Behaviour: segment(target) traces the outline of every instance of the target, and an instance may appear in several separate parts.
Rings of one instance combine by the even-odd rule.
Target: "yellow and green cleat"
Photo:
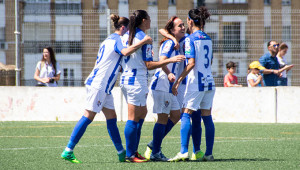
[[[77,164],[82,163],[81,161],[76,158],[73,152],[74,151],[68,151],[64,150],[61,155],[61,159],[62,158],[73,163],[79,163]]]
[[[192,156],[190,160],[197,161],[202,161],[203,159],[204,153],[200,150],[198,151],[197,152],[192,154]]]

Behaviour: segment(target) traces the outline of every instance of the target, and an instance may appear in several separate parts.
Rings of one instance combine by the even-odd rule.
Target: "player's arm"
[[[170,34],[164,29],[159,29],[159,33],[163,35],[163,36],[172,40],[175,44],[174,48],[177,50],[178,50],[180,46],[179,45],[179,44],[174,36]]]
[[[128,56],[134,52],[138,49],[142,47],[145,44],[152,44],[152,38],[150,36],[146,35],[141,41],[128,47],[129,48],[123,48],[121,51],[121,52],[124,56]]]
[[[174,84],[172,88],[172,92],[175,96],[176,95],[178,94],[177,90],[179,86],[179,85],[182,81],[189,73],[194,67],[195,65],[195,58],[190,58],[189,57],[188,62],[187,66],[184,69],[183,71]]]
[[[174,74],[170,71],[166,65],[164,65],[163,67],[162,65],[162,70],[165,72],[168,77],[168,79],[170,82],[174,82],[176,78]],[[166,60],[167,58],[167,56],[160,56],[160,60]]]
[[[183,55],[178,55],[164,60],[156,61],[144,61],[145,64],[148,70],[151,70],[162,67],[170,63],[180,62],[184,60],[185,58],[185,56]]]

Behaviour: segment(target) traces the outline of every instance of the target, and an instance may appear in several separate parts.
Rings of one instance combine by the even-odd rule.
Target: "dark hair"
[[[188,17],[194,21],[195,25],[201,29],[203,29],[205,25],[205,21],[210,17],[210,13],[208,12],[207,8],[202,6],[202,7],[194,9],[191,9],[188,13]]]
[[[56,67],[56,63],[57,61],[56,60],[54,51],[52,47],[44,47],[46,48],[42,48],[44,49],[42,50],[47,49],[50,55],[50,60],[53,66],[55,71],[54,76],[56,76],[56,70],[57,72]],[[40,61],[45,62],[44,56],[42,56],[42,60]]]
[[[279,46],[279,51],[283,50],[288,48],[288,45],[284,43],[281,43]]]
[[[269,47],[271,43],[273,40],[272,40],[267,43],[267,47]]]
[[[171,29],[175,28],[174,27],[174,21],[179,17],[175,16],[172,16],[168,21],[164,29],[170,34],[175,37],[171,31]],[[160,45],[165,41],[169,39],[170,38],[165,37],[161,40]]]
[[[111,13],[110,17],[114,24],[115,29],[118,30],[123,26],[127,27],[129,23],[129,19],[125,17],[119,17],[118,15],[112,14]]]
[[[190,29],[187,27],[186,32],[186,33],[190,35],[191,33]]]
[[[230,61],[226,64],[226,68],[229,69],[235,67],[237,67],[237,64],[231,61]]]
[[[134,37],[135,37],[136,29],[136,28],[142,24],[143,19],[147,19],[148,15],[149,16],[147,12],[144,10],[137,10],[130,16],[129,27],[129,45],[132,45]]]

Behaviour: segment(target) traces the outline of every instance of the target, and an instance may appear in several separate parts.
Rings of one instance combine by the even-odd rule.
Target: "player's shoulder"
[[[115,33],[112,34],[107,38],[113,40],[117,40],[121,39],[121,36],[119,34]]]
[[[136,31],[135,38],[140,39],[138,40],[142,40],[146,35],[141,29],[137,28]]]
[[[166,45],[170,46],[175,45],[174,41],[170,39],[169,39],[165,41],[164,41],[162,45]]]
[[[211,40],[211,37],[210,39],[209,35],[202,31],[199,30],[194,33],[190,35],[192,35],[194,39],[201,40]]]

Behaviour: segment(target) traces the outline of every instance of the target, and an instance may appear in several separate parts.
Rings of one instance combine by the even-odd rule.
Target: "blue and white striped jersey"
[[[198,30],[185,39],[185,55],[187,59],[191,58],[195,58],[195,66],[190,72],[188,75],[187,83],[187,87],[186,91],[203,91],[214,90],[215,88],[215,83],[212,75],[211,66],[212,61],[213,57],[212,48],[212,42],[210,37],[205,33],[199,30]]]
[[[122,61],[121,64],[123,71],[121,75],[120,82],[120,84],[139,86],[142,85],[147,85],[148,70],[144,62],[145,61],[153,61],[152,49],[152,45],[150,44],[145,44],[140,48],[129,56],[126,56],[122,57]],[[141,41],[146,35],[141,29],[137,28],[136,31],[135,37],[133,41],[133,45]],[[129,46],[128,45],[129,34],[128,32],[122,37],[123,45]]]
[[[186,34],[185,37],[182,38],[179,42],[180,47],[179,51],[180,55],[185,55],[185,38],[189,36],[190,35]],[[186,66],[188,62],[187,58],[186,60],[183,60],[185,61],[179,63],[178,70],[178,76],[175,77],[179,77],[183,71]],[[182,80],[181,84],[182,84],[186,85],[187,77],[189,76],[187,76]]]
[[[153,90],[157,90],[172,93],[172,89],[173,83],[169,82],[167,74],[161,69],[163,68],[157,68],[155,74],[153,75],[150,87]],[[170,58],[180,54],[179,50],[175,50],[174,47],[175,43],[171,40],[170,39],[163,42],[164,43],[160,46],[159,55],[160,56],[165,56],[168,58]],[[177,72],[178,74],[178,68],[179,62],[177,63],[170,63],[166,65],[170,72],[171,72],[177,77],[178,77]]]
[[[92,71],[85,81],[85,84],[93,87],[100,90],[105,90],[106,94],[111,94],[111,90],[112,90],[116,81],[120,67],[120,63],[122,56],[121,50],[124,48],[120,35],[113,33],[104,41],[100,45],[97,57],[96,63]]]

